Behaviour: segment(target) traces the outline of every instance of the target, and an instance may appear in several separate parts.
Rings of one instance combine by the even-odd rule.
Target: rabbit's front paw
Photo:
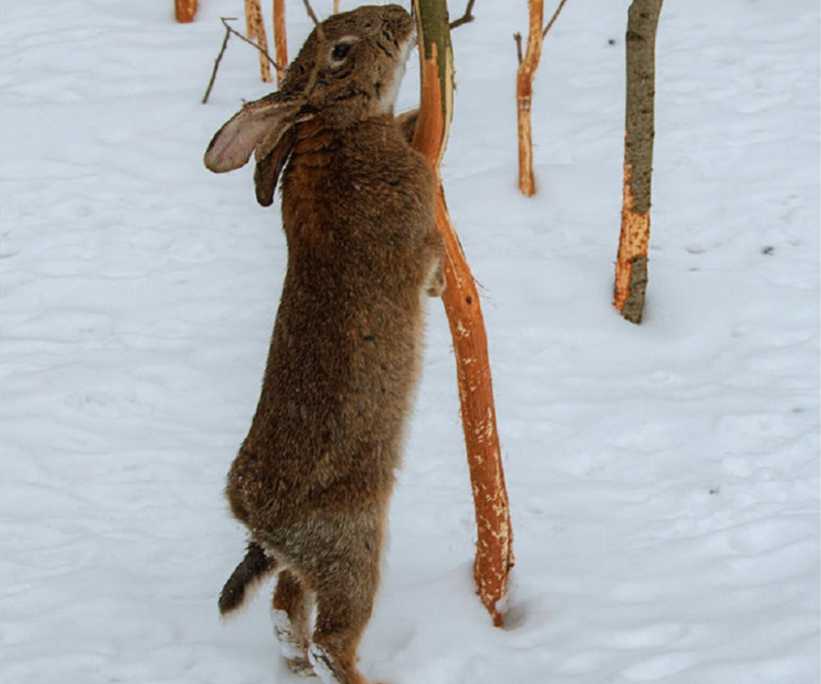
[[[431,275],[428,283],[427,294],[432,297],[437,297],[442,295],[446,288],[446,282],[442,265],[441,262]]]

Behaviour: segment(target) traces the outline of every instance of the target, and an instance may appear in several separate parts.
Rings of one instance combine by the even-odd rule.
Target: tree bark
[[[285,68],[288,64],[287,47],[287,36],[285,18],[285,0],[273,0],[273,31],[275,50],[275,61],[277,68],[277,85],[280,86],[285,76]]]
[[[263,17],[260,4],[260,0],[245,0],[246,31],[248,39],[255,40],[260,49],[260,69],[262,81],[267,83],[272,81],[270,68],[270,64],[266,55],[267,51],[267,39],[265,31]]]
[[[642,320],[648,276],[648,263],[654,130],[655,72],[655,45],[657,28],[663,0],[633,0],[629,10],[626,40],[627,88],[623,199],[621,229],[615,276],[614,304],[626,319],[638,325]]]
[[[175,18],[177,22],[184,23],[189,23],[193,21],[198,8],[197,0],[175,0]]]
[[[479,596],[497,626],[503,626],[505,619],[496,605],[506,594],[509,571],[513,567],[512,532],[496,422],[486,335],[480,301],[474,280],[447,210],[440,174],[440,164],[446,146],[452,114],[453,92],[453,66],[446,0],[414,0],[418,26],[421,69],[421,103],[413,141],[413,146],[424,155],[437,177],[436,220],[444,238],[446,250],[445,269],[446,289],[442,297],[449,322],[455,351],[462,420],[474,500],[478,535],[474,574]]]
[[[517,109],[519,152],[519,186],[522,193],[529,197],[535,195],[536,188],[533,168],[531,110],[534,78],[541,58],[543,35],[542,31],[544,8],[544,0],[528,0],[529,14],[529,23],[527,47],[517,73]]]

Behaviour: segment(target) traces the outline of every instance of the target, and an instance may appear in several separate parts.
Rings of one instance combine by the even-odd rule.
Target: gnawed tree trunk
[[[277,85],[280,86],[285,75],[285,68],[288,62],[287,51],[287,36],[285,18],[285,0],[273,0],[273,33],[275,49],[275,62],[277,69]]]
[[[529,25],[527,47],[517,73],[517,109],[519,152],[519,188],[524,195],[530,197],[536,193],[532,154],[533,147],[532,140],[531,110],[534,78],[541,57],[543,36],[542,31],[544,7],[544,0],[528,0],[529,14]]]
[[[648,253],[650,229],[651,188],[653,156],[655,81],[655,46],[657,27],[663,0],[633,0],[629,10],[626,38],[627,86],[623,202],[620,239],[616,267],[614,294],[614,304],[626,319],[638,325],[642,319],[648,275]]]
[[[245,0],[246,33],[249,40],[255,40],[260,49],[260,71],[263,82],[271,82],[271,77],[270,64],[266,55],[267,51],[267,41],[262,13],[260,4],[260,0]]]
[[[175,0],[175,18],[177,22],[184,23],[189,23],[193,21],[198,8],[197,0]]]
[[[533,166],[533,151],[531,113],[533,90],[533,81],[541,59],[543,41],[558,17],[567,0],[561,0],[547,26],[542,31],[542,25],[544,10],[544,0],[528,0],[529,16],[529,26],[526,53],[522,57],[521,42],[521,34],[516,33],[514,37],[518,47],[519,67],[517,74],[517,108],[519,151],[519,184],[521,192],[528,197],[535,195],[536,187]]]
[[[480,302],[476,286],[448,213],[440,176],[440,165],[447,142],[452,113],[453,91],[453,66],[446,0],[414,0],[418,26],[421,68],[421,101],[413,144],[426,158],[437,177],[436,221],[443,234],[446,248],[445,273],[447,286],[443,298],[454,344],[463,426],[474,499],[478,534],[474,573],[478,593],[496,626],[503,626],[503,617],[496,604],[506,595],[509,572],[513,565],[512,532],[496,422],[486,336]]]

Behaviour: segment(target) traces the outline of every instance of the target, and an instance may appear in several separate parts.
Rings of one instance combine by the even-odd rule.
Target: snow
[[[398,684],[513,683],[813,684],[819,681],[819,14],[815,0],[694,0],[664,5],[658,39],[657,126],[649,297],[643,325],[625,323],[609,305],[619,226],[623,129],[623,36],[629,0],[570,1],[546,40],[533,103],[538,197],[527,200],[516,191],[514,30],[526,31],[526,2],[476,3],[476,21],[454,32],[458,90],[444,176],[449,207],[483,296],[517,553],[505,630],[494,629],[472,589],[471,567],[475,534],[448,328],[440,305],[431,301],[424,375],[391,514],[390,541],[379,602],[359,653],[366,676]],[[206,172],[200,160],[211,135],[246,100],[264,95],[254,51],[232,38],[208,106],[199,104],[224,33],[218,17],[243,14],[239,0],[204,0],[193,25],[174,24],[171,3],[70,0],[48,4],[5,0],[0,8],[0,219],[2,450],[0,491],[1,681],[12,684],[299,682],[281,661],[263,595],[230,623],[218,620],[216,595],[243,553],[244,536],[222,499],[223,478],[253,414],[286,259],[277,209],[255,205],[250,168],[220,177]],[[299,2],[287,5],[292,55],[310,28]],[[416,101],[418,69],[413,56],[399,100],[404,109]],[[323,17],[332,3],[314,3]]]

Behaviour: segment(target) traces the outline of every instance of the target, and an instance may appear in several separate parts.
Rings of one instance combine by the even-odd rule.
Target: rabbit
[[[421,360],[424,295],[439,296],[444,289],[443,242],[435,222],[435,179],[424,158],[407,144],[416,120],[413,112],[397,120],[392,111],[408,52],[415,43],[414,20],[401,6],[365,6],[329,18],[314,29],[286,74],[280,90],[246,105],[216,133],[204,157],[207,168],[220,174],[243,166],[254,152],[256,199],[263,205],[271,205],[280,174],[282,215],[288,250],[287,267],[258,405],[251,426],[227,476],[226,496],[233,516],[248,528],[248,551],[222,590],[218,607],[224,616],[238,609],[261,579],[278,572],[272,610],[275,630],[290,668],[302,675],[318,674],[325,684],[367,684],[357,667],[357,648],[372,612],[378,582],[387,511]]]

